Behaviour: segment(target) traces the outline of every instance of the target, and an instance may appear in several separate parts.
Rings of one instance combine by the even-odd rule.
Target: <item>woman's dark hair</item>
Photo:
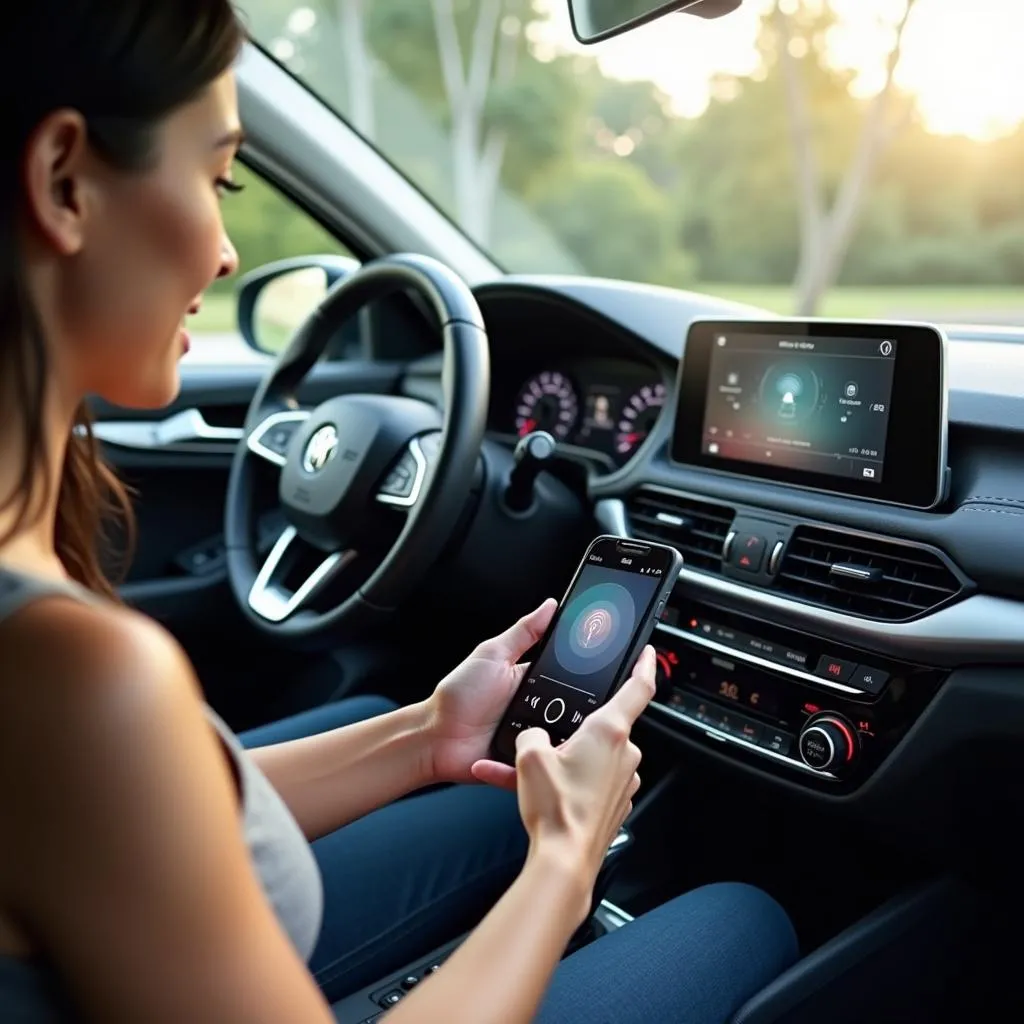
[[[48,114],[63,107],[79,111],[87,122],[90,144],[103,159],[122,171],[143,171],[155,163],[157,130],[169,115],[195,98],[234,63],[245,35],[230,0],[18,0],[3,17],[4,60],[0,62],[0,119],[4,136],[0,151],[0,378],[17,398],[16,414],[25,440],[24,461],[12,493],[0,496],[0,510],[17,507],[15,523],[0,545],[39,514],[49,495],[40,491],[38,480],[49,478],[43,420],[48,376],[46,339],[24,278],[18,237],[24,199],[23,164],[26,146],[33,131]],[[127,491],[103,460],[92,432],[86,406],[80,407],[60,478],[55,541],[58,554],[70,576],[91,589],[113,597],[113,589],[104,572],[104,529],[111,519],[118,520],[129,548],[134,525]]]

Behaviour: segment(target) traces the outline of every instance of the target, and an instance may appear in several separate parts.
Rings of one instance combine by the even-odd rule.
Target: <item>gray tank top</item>
[[[281,924],[302,957],[308,961],[320,932],[323,903],[322,881],[312,851],[293,816],[270,783],[241,746],[237,738],[213,710],[206,707],[207,717],[234,763],[239,784],[241,808],[240,822],[256,872]],[[0,1020],[7,1024],[68,1024],[78,1019],[65,996],[58,976],[43,962],[0,955]],[[76,584],[45,580],[0,568],[0,622],[41,597],[63,595],[90,603],[101,603],[102,599]]]

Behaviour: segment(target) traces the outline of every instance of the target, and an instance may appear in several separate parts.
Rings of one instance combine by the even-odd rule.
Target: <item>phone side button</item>
[[[659,620],[665,607],[665,598],[659,601],[656,609],[654,618]]]

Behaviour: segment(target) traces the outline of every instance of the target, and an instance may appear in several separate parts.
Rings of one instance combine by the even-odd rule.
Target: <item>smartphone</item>
[[[684,561],[678,552],[669,546],[602,535],[590,544],[526,674],[497,729],[492,744],[492,758],[508,764],[514,764],[516,737],[524,729],[540,726],[547,731],[556,745],[574,733],[589,713],[604,704],[627,679],[644,645],[648,642]]]

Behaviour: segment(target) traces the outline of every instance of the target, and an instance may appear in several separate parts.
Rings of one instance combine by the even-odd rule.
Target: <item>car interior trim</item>
[[[740,737],[725,732],[708,723],[701,721],[658,701],[652,701],[649,707],[674,719],[681,721],[705,734],[712,739],[741,748],[779,763],[798,769],[815,777],[836,780],[836,776],[832,772],[812,768],[799,759],[791,757],[758,745]]]
[[[382,491],[377,494],[377,501],[381,503],[404,508],[411,508],[419,499],[427,472],[428,464],[419,439],[414,437],[409,442],[407,448],[415,463],[415,474],[409,495],[400,495],[390,494]]]
[[[664,623],[659,623],[655,630],[671,635],[691,644],[725,655],[730,659],[771,671],[784,674],[815,686],[823,686],[847,694],[859,696],[865,695],[866,691],[799,670],[790,666],[756,656],[682,630]]]
[[[292,543],[297,539],[298,533],[294,527],[288,525],[281,534],[260,570],[248,596],[249,607],[257,614],[272,622],[282,622],[300,608],[327,579],[355,557],[355,551],[335,552],[327,556],[295,592],[290,594],[272,582],[275,574]]]
[[[955,667],[972,662],[1013,663],[1024,659],[1024,603],[1007,598],[975,593],[921,617],[903,622],[874,621],[807,604],[685,567],[679,573],[679,581],[692,596],[712,601],[728,601],[735,611],[771,619],[781,624],[831,637],[838,641],[904,660],[939,667]],[[605,532],[630,537],[624,501],[610,497],[595,502],[595,518]]]
[[[189,452],[233,451],[245,432],[239,427],[214,426],[207,423],[200,409],[188,408],[158,422],[139,420],[115,421],[99,421],[91,428],[95,437],[104,443],[120,447],[152,451]]]
[[[278,466],[284,466],[286,462],[286,457],[283,453],[277,452],[264,444],[263,440],[268,432],[278,426],[288,423],[299,423],[308,419],[310,414],[309,410],[286,410],[270,414],[251,432],[246,441],[247,446],[250,452],[267,461]]]

